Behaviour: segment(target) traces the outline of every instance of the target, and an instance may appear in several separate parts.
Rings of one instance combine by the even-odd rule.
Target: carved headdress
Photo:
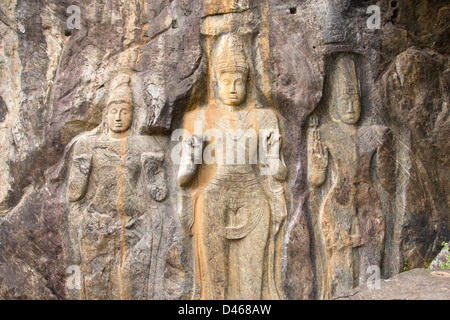
[[[333,94],[344,93],[359,93],[359,85],[356,73],[355,63],[353,57],[349,55],[345,54],[346,55],[340,55],[336,58],[333,70],[332,71],[332,86]]]
[[[125,74],[120,74],[111,81],[109,91],[109,96],[107,102],[107,106],[114,102],[124,101],[125,102],[132,102],[131,98],[131,79],[129,75]]]
[[[352,120],[346,120],[345,123],[350,124],[355,124],[355,120],[358,121],[361,112],[361,108],[358,100],[360,99],[360,88],[355,66],[354,56],[347,54],[342,54],[337,56],[331,72],[331,84],[330,82],[331,99],[329,109],[332,120],[338,122],[343,120],[343,113],[348,113],[342,109],[345,108],[347,111],[349,106],[352,107],[354,115],[351,115]]]
[[[249,69],[246,56],[244,51],[244,47],[242,42],[237,36],[228,34],[224,36],[218,50],[216,63],[215,64],[216,71],[218,76],[226,72],[241,72],[246,78],[248,75]]]

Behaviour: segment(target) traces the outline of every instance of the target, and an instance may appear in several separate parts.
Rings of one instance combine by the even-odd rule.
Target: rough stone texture
[[[8,112],[7,106],[6,105],[2,98],[0,96],[0,122],[3,122],[5,119]]]
[[[325,103],[328,74],[335,52],[349,52],[356,55],[356,69],[361,88],[362,116],[358,126],[377,125],[389,128],[392,138],[391,160],[395,163],[395,184],[391,202],[392,214],[386,216],[385,243],[380,267],[383,279],[399,274],[407,258],[409,268],[421,268],[440,251],[441,243],[450,239],[449,186],[449,50],[448,1],[378,1],[382,14],[380,31],[366,28],[367,8],[374,1],[328,0],[270,0],[236,1],[168,0],[98,0],[89,2],[78,0],[4,0],[0,6],[0,299],[65,299],[74,297],[65,284],[69,277],[67,259],[71,250],[65,239],[69,231],[66,226],[68,213],[66,167],[71,140],[101,125],[111,81],[117,73],[124,72],[131,76],[136,134],[165,136],[168,141],[173,130],[181,128],[185,112],[206,94],[209,52],[208,39],[217,35],[219,25],[250,38],[255,84],[267,105],[280,113],[287,170],[286,193],[287,219],[285,223],[281,266],[283,290],[287,299],[315,299],[319,297],[316,276],[317,244],[314,235],[314,220],[308,204],[310,197],[307,138],[310,116]],[[183,246],[181,225],[177,215],[179,189],[176,182],[178,166],[166,161],[168,196],[164,203],[174,212],[161,218],[165,227],[155,299],[187,298],[193,281],[186,262],[192,253]],[[81,30],[68,30],[66,8],[74,4],[81,8]],[[175,142],[166,142],[164,157],[168,160]]]
[[[404,272],[387,280],[381,280],[379,289],[375,288],[369,288],[364,284],[353,290],[334,297],[333,300],[448,300],[450,296],[450,271],[446,270],[435,271],[420,269],[415,269],[410,271]]]

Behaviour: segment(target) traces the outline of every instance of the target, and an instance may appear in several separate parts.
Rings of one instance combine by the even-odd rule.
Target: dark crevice
[[[250,7],[249,9],[245,9],[233,11],[223,12],[213,13],[207,14],[201,17],[201,19],[204,19],[211,16],[217,16],[231,14],[242,13],[246,12],[250,10]],[[252,7],[251,9],[253,9]]]
[[[6,104],[1,96],[0,97],[0,123],[4,121],[8,112],[8,108],[7,108]]]

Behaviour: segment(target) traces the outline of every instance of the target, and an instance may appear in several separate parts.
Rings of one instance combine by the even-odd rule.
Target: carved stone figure
[[[365,275],[367,268],[371,265],[380,266],[384,246],[386,209],[385,204],[386,192],[389,188],[389,157],[387,152],[390,136],[388,128],[376,125],[357,125],[361,114],[359,88],[354,59],[350,54],[341,54],[336,57],[330,76],[330,91],[329,114],[321,118],[327,123],[320,125],[318,115],[311,116],[308,146],[309,150],[309,179],[311,187],[310,203],[316,246],[316,274],[319,286],[319,298],[326,299],[341,292],[354,288]]]
[[[283,181],[286,177],[286,169],[281,156],[281,139],[276,113],[268,108],[264,108],[250,99],[249,68],[242,43],[236,36],[224,35],[213,63],[218,81],[218,94],[205,105],[198,107],[186,115],[184,126],[186,130],[178,176],[180,186],[189,190],[191,203],[183,203],[181,218],[187,231],[192,234],[195,259],[195,279],[194,298],[207,299],[282,299],[279,283],[279,249],[280,230],[286,216]]]
[[[70,169],[67,195],[71,206],[69,222],[72,241],[82,276],[81,281],[81,299],[147,299],[151,285],[153,269],[155,268],[158,244],[161,236],[158,227],[161,218],[157,203],[165,199],[167,191],[163,166],[164,157],[154,137],[132,134],[133,106],[128,76],[124,76],[114,81],[108,101],[104,122],[100,127],[75,139]]]

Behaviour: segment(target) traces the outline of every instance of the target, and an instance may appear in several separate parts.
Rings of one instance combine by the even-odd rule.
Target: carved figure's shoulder
[[[93,146],[97,144],[97,141],[98,137],[96,136],[91,136],[84,134],[81,135],[73,139],[72,142],[73,146],[77,153],[83,152],[86,153],[90,153],[92,149]]]
[[[377,135],[381,136],[385,134],[390,131],[389,127],[381,125],[364,125],[366,126],[362,126],[359,128],[359,132],[361,132],[361,134],[366,134]]]
[[[275,129],[279,127],[278,124],[278,119],[277,114],[273,109],[269,108],[254,108],[253,110],[252,108],[252,113],[256,116],[258,123],[258,127],[263,128],[271,128]]]
[[[371,152],[375,149],[384,144],[390,139],[391,132],[389,128],[385,126],[379,125],[369,125],[358,128],[358,132],[357,134],[359,143],[362,150],[366,150],[367,152]]]
[[[332,123],[328,123],[326,124],[320,125],[317,130],[319,131],[320,135],[320,139],[321,141],[327,143],[325,142],[333,143],[333,141],[338,140],[342,140],[342,136],[341,132],[339,128],[336,124]]]
[[[358,130],[358,138],[363,141],[379,141],[383,140],[388,137],[391,133],[390,128],[382,125],[368,125],[366,126],[361,126]]]
[[[130,146],[132,146],[132,148],[137,149],[141,152],[162,152],[164,146],[167,142],[167,137],[162,137],[150,135],[138,135],[130,137],[129,142]]]
[[[194,132],[194,128],[195,122],[201,122],[203,127],[204,125],[205,127],[205,107],[203,106],[199,106],[199,107],[185,113],[183,123],[183,128],[188,130],[190,132]]]
[[[199,106],[196,108],[187,112],[186,113],[184,116],[185,121],[189,121],[191,122],[200,120],[204,119],[204,115],[206,108],[206,107],[202,105],[203,106]]]

